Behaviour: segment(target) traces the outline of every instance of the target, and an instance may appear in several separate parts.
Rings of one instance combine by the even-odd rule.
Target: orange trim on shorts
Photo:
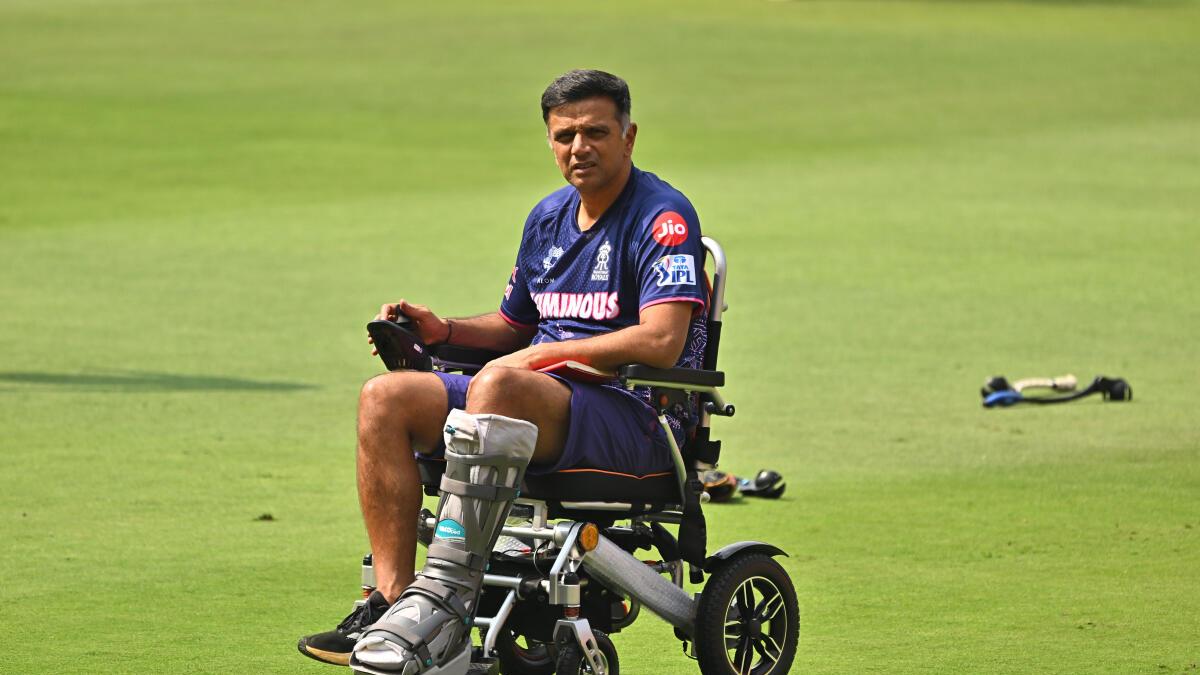
[[[554,472],[552,473],[564,473],[587,472],[591,472],[624,477],[631,478],[638,480],[649,478],[673,475],[673,472],[664,472],[649,474],[642,476],[638,476],[619,472],[595,469],[568,469]]]

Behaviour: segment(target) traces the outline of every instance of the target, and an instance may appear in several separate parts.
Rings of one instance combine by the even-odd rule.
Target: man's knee
[[[482,404],[502,397],[505,391],[515,393],[519,385],[521,371],[511,368],[486,368],[474,376],[469,385],[466,398],[468,406],[475,404]]]
[[[385,373],[371,378],[363,384],[360,394],[360,403],[363,408],[390,407],[412,393],[413,385],[410,373]]]
[[[521,369],[502,367],[484,369],[472,378],[467,393],[467,409],[473,413],[490,413],[514,416],[523,416],[519,413],[532,405],[536,407],[545,396],[547,388],[559,386],[557,382],[543,374]]]
[[[534,423],[539,430],[533,462],[552,463],[560,456],[565,442],[570,408],[571,389],[560,381],[542,373],[519,369],[498,367],[484,369],[472,379],[467,395],[467,412],[475,414],[496,414],[520,419]]]
[[[364,383],[360,395],[360,423],[372,426],[382,424],[407,426],[410,433],[421,436],[428,435],[419,433],[424,427],[439,428],[446,411],[446,392],[439,379],[431,373],[405,372],[396,372],[376,376]]]

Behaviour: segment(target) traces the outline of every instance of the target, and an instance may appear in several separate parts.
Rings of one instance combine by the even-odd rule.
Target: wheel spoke
[[[752,642],[754,650],[762,657],[767,659],[768,655],[761,639],[757,639]]]
[[[777,661],[782,653],[782,648],[771,635],[764,633],[760,637],[760,642],[763,649],[762,655],[772,661]]]
[[[763,622],[769,621],[775,617],[784,605],[783,596],[777,592],[772,595],[766,597],[760,602],[756,608],[755,613],[756,618]]]
[[[745,647],[742,651],[742,656],[739,660],[738,665],[738,670],[740,675],[749,675],[754,661],[754,650],[752,649],[753,643],[752,639],[748,635],[744,637]]]
[[[753,608],[755,607],[753,586],[748,579],[738,589],[736,595],[736,599],[739,611],[743,619],[750,619],[753,615]]]
[[[737,620],[727,622],[724,627],[724,635],[726,639],[735,638],[740,638],[743,633],[743,626],[741,621],[735,621]]]
[[[734,666],[736,671],[741,675],[745,669],[742,664],[746,660],[749,644],[749,640],[748,636],[743,635],[738,640],[734,658]]]
[[[744,634],[739,623],[735,622],[734,623],[737,627],[732,630],[729,628],[729,624],[727,624],[724,635],[726,650],[730,650],[735,649],[743,638]]]

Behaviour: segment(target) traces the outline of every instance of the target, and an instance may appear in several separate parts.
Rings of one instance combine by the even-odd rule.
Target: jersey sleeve
[[[502,317],[511,324],[525,328],[533,327],[538,324],[540,316],[536,305],[531,296],[525,274],[521,269],[522,260],[526,252],[526,244],[530,231],[530,224],[535,217],[532,212],[527,220],[520,247],[500,304],[499,310]]]
[[[703,277],[704,251],[698,219],[695,212],[684,199],[674,203],[667,202],[652,210],[639,229],[636,250],[637,277],[639,286],[639,311],[653,305],[668,302],[694,302],[699,312],[707,303],[706,287]]]

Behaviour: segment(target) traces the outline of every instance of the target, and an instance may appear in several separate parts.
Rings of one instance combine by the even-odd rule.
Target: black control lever
[[[381,359],[389,371],[404,370],[430,371],[433,369],[433,362],[427,346],[409,327],[412,323],[404,314],[399,314],[396,321],[376,320],[367,323],[367,330]]]

